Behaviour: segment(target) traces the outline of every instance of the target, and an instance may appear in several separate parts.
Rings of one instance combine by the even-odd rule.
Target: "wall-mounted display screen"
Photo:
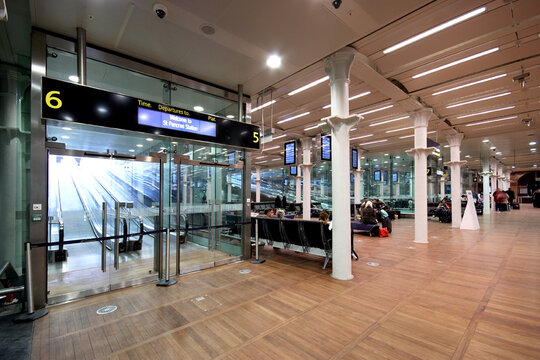
[[[296,164],[296,143],[295,141],[291,141],[284,144],[284,164],[287,165]]]
[[[381,172],[380,170],[376,170],[375,172],[374,170],[374,181],[381,181]]]
[[[321,160],[331,160],[331,136],[322,136],[321,139]]]
[[[352,169],[358,169],[358,150],[356,149],[352,149],[351,159],[352,165]]]
[[[383,174],[383,181],[386,183],[388,180],[388,171],[384,171]]]
[[[437,169],[436,172],[437,175],[442,176],[444,175],[444,173],[442,169]]]
[[[397,172],[393,172],[392,175],[392,182],[396,183],[397,181],[398,183],[398,174]]]
[[[185,132],[188,132],[202,135],[216,137],[216,123],[208,121],[200,120],[184,116],[157,111],[139,107],[138,110],[138,124],[148,126]]]
[[[296,176],[297,174],[297,167],[295,166],[291,166],[290,169],[290,175]]]
[[[352,174],[350,174],[350,182],[353,183],[354,183],[354,175]]]

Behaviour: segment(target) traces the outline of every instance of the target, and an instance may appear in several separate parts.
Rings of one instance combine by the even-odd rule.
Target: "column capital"
[[[432,108],[425,107],[408,113],[409,116],[413,122],[414,127],[427,127],[428,125],[429,120],[433,112]]]
[[[413,156],[419,154],[417,155],[422,155],[426,156],[430,154],[437,149],[434,147],[430,147],[426,148],[415,148],[404,151],[409,155]]]
[[[345,117],[335,116],[331,116],[323,118],[322,121],[329,125],[332,129],[336,129],[337,126],[346,125],[349,129],[353,126],[358,123],[359,120],[364,118],[362,116],[354,115],[350,115],[352,116]]]
[[[446,138],[448,142],[451,147],[456,146],[460,146],[461,144],[462,139],[464,138],[464,134],[462,133],[458,133],[456,134],[446,135]]]
[[[479,173],[480,175],[485,176],[490,176],[494,173],[487,171],[489,172],[483,172]]]
[[[303,149],[307,149],[307,148],[311,149],[312,145],[312,137],[303,137],[299,139],[302,145]]]
[[[308,170],[308,171],[312,169],[315,164],[299,164],[298,167],[299,165],[302,169],[304,171]]]
[[[365,170],[357,169],[352,171],[353,173],[362,174],[366,171]]]
[[[324,67],[326,72],[329,76],[331,82],[338,80],[345,81],[349,81],[350,69],[355,56],[357,54],[357,50],[351,47],[347,46],[329,56],[324,59]]]

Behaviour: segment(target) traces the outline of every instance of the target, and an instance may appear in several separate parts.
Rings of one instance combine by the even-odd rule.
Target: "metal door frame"
[[[180,210],[180,185],[181,177],[180,170],[182,165],[203,166],[208,167],[242,169],[244,168],[244,162],[241,160],[233,164],[229,163],[211,162],[207,161],[193,160],[184,155],[174,155],[174,162],[177,166],[176,172],[177,182],[177,192],[176,215],[176,275],[181,275],[180,262],[180,241],[178,236],[180,228],[180,219],[181,215]],[[209,244],[212,244],[213,251],[216,251],[215,246],[216,242],[215,235],[215,229],[212,229],[212,226],[215,226],[216,219],[214,219],[215,205],[219,206],[219,212],[221,215],[221,203],[217,204],[212,202],[208,205],[212,206],[210,210],[211,215],[208,222],[209,230]],[[198,265],[191,267],[188,273],[208,268],[207,266]],[[238,260],[234,258],[231,261],[225,260],[218,263],[214,259],[212,268],[214,267]]]
[[[101,158],[105,159],[155,163],[160,163],[159,204],[159,217],[158,224],[160,228],[163,228],[163,183],[164,165],[168,156],[164,153],[159,153],[151,152],[148,156],[142,155],[120,154],[113,152],[98,152],[69,149],[65,149],[65,144],[48,142],[46,147],[47,153],[47,202],[49,198],[48,190],[49,188],[49,163],[50,155],[92,158]],[[158,272],[157,274],[149,275],[137,279],[125,280],[119,283],[113,284],[109,281],[110,285],[91,289],[82,290],[51,296],[47,295],[47,303],[50,305],[83,298],[92,295],[146,283],[157,280],[163,270],[163,250],[159,248],[156,257],[156,249],[154,255],[154,266]],[[116,269],[119,270],[118,261],[119,240],[115,239],[114,263]],[[163,233],[159,233],[156,240],[155,249],[163,242]],[[102,252],[102,271],[105,272],[106,266],[103,262],[106,258]],[[48,290],[48,266],[46,266],[47,281],[46,284]]]

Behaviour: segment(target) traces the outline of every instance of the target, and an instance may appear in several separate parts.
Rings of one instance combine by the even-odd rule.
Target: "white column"
[[[440,196],[441,202],[445,195],[445,188],[446,180],[444,176],[441,176],[440,181]]]
[[[428,243],[427,198],[427,156],[436,149],[433,147],[427,148],[427,129],[429,120],[432,114],[432,108],[423,108],[409,113],[414,126],[414,148],[406,151],[406,153],[414,157],[414,197],[415,201],[414,205],[415,217],[415,243]]]
[[[361,149],[357,149],[358,163],[358,169],[354,170],[353,169],[354,181],[354,204],[361,204],[362,200],[363,191],[362,186],[362,175],[364,172],[364,170],[361,170],[361,156],[363,152],[363,150]]]
[[[297,174],[295,178],[296,180],[296,203],[301,203],[301,193],[302,189],[301,184],[301,167],[297,167]]]
[[[452,219],[452,227],[459,228],[461,224],[461,166],[467,162],[465,161],[460,161],[460,147],[464,134],[458,133],[459,134],[447,135],[446,138],[450,146],[450,162],[446,162],[445,165],[450,166],[451,172],[451,197]]]
[[[347,47],[324,59],[325,70],[330,77],[331,99],[331,117],[326,119],[327,124],[331,127],[332,157],[332,277],[339,280],[349,280],[353,278],[351,266],[351,252],[350,197],[350,174],[350,151],[349,130],[358,122],[359,116],[349,116],[349,73],[356,51],[352,47]]]
[[[481,174],[483,178],[483,215],[490,215],[490,190],[489,190],[491,171],[490,173],[489,158],[484,158],[482,164],[483,170]]]
[[[256,184],[256,202],[260,202],[260,182],[261,184],[260,173],[261,167],[259,166],[257,166],[255,167],[256,171],[256,176],[255,180]]]
[[[302,170],[303,180],[303,219],[308,221],[311,217],[311,168],[314,166],[311,163],[312,138],[308,137],[301,138],[303,153],[302,160],[303,162],[301,166]]]

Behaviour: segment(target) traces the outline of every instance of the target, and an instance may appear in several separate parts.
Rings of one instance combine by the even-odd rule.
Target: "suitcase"
[[[443,223],[451,223],[452,221],[452,215],[451,211],[447,210],[442,212],[441,212],[439,216],[439,221]]]
[[[520,204],[516,202],[517,203],[513,203],[512,206],[513,209],[520,209]]]
[[[392,223],[389,217],[384,217],[386,218],[382,218],[382,227],[388,229],[388,233],[392,233]]]

